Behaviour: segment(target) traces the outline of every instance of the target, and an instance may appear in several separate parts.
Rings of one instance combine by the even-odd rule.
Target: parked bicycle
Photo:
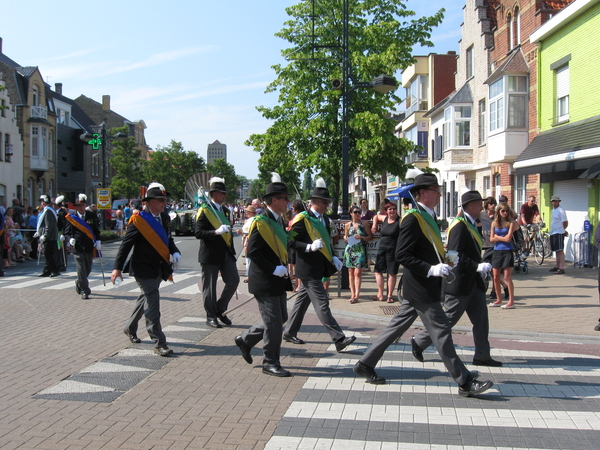
[[[548,233],[541,230],[545,225],[543,221],[538,223],[530,224],[526,225],[528,236],[528,241],[526,251],[527,255],[533,254],[535,260],[538,265],[543,264],[545,258],[551,255],[550,246],[550,239]]]

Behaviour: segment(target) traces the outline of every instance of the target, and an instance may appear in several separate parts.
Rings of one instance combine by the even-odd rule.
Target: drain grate
[[[380,305],[380,307],[385,315],[394,315],[398,313],[400,309],[400,305]]]

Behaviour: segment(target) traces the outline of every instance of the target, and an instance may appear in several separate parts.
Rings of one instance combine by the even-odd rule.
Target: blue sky
[[[243,144],[250,134],[264,132],[270,124],[254,108],[259,105],[273,106],[277,101],[276,94],[264,94],[265,87],[275,78],[271,65],[284,63],[279,53],[288,43],[274,36],[288,18],[284,8],[299,2],[290,0],[173,0],[169,2],[154,0],[106,0],[99,2],[27,0],[15,2],[3,10],[3,21],[0,35],[3,39],[3,53],[24,66],[38,66],[45,80],[53,87],[55,83],[63,83],[63,95],[73,99],[82,94],[99,101],[105,93],[111,96],[111,109],[131,120],[143,119],[148,127],[146,134],[147,143],[153,148],[168,145],[171,140],[181,141],[185,149],[196,151],[205,159],[208,144],[217,140],[228,145],[228,161],[234,165],[237,173],[250,178],[256,178],[258,153]],[[463,0],[409,0],[406,4],[420,16],[432,14],[442,7],[447,8],[444,23],[433,32],[434,49],[415,49],[414,54],[441,53],[458,49]]]

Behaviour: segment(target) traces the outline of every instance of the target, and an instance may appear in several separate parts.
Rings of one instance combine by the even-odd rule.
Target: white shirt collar
[[[475,224],[475,220],[473,219],[471,215],[470,215],[465,211],[463,209],[463,213],[465,217],[467,217],[471,224]]]
[[[269,207],[267,205],[268,210],[273,214],[275,222],[276,220],[277,222],[280,216]]]
[[[417,203],[428,213],[433,217],[435,217],[435,215],[434,210],[419,202]]]

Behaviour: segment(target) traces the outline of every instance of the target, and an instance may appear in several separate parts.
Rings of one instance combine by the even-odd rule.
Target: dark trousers
[[[299,292],[293,307],[284,333],[291,336],[297,336],[299,330],[302,324],[304,317],[309,305],[312,303],[317,316],[330,335],[332,340],[336,342],[345,337],[338,323],[332,315],[329,305],[329,301],[322,280],[306,280],[302,279],[302,284]]]
[[[288,320],[287,303],[287,298],[285,293],[278,296],[257,296],[256,298],[261,316],[262,320],[242,333],[242,338],[247,345],[253,347],[263,340],[263,364],[280,366],[280,352],[282,340],[283,324]]]
[[[139,321],[144,314],[146,320],[146,328],[150,337],[155,343],[155,347],[167,347],[166,337],[162,330],[160,319],[161,315],[160,310],[160,306],[159,287],[162,280],[160,276],[155,279],[149,278],[136,278],[136,282],[141,290],[141,294],[137,299],[134,309],[125,327],[130,333],[136,335]]]
[[[201,271],[202,293],[207,319],[215,319],[220,315],[227,311],[230,300],[235,293],[239,283],[239,276],[235,259],[232,254],[228,253],[223,264],[201,264]],[[220,273],[225,286],[219,298],[217,300],[217,280]]]
[[[475,346],[475,350],[474,359],[481,360],[486,360],[491,359],[490,352],[490,346],[488,337],[489,330],[488,307],[486,301],[485,292],[483,291],[474,284],[469,294],[465,295],[457,295],[445,294],[444,306],[451,328],[455,325],[466,312],[474,328],[472,328]],[[432,340],[427,330],[426,330],[414,336],[417,345],[424,350],[432,344]]]
[[[375,367],[388,347],[408,330],[418,316],[428,331],[435,346],[443,362],[453,379],[460,385],[466,384],[471,375],[458,356],[453,344],[449,320],[444,311],[440,302],[426,303],[404,299],[401,305],[400,310],[391,320],[387,327],[383,330],[375,341],[368,349],[360,361],[370,367]]]
[[[58,253],[57,242],[56,240],[45,240],[42,245],[43,245],[43,252],[45,260],[45,265],[42,273],[50,274],[48,273],[59,273],[59,267],[56,260],[57,254]]]
[[[89,287],[88,277],[91,272],[92,268],[93,256],[92,252],[80,252],[74,249],[74,257],[77,275],[76,285],[76,289],[81,293],[86,293],[90,295],[91,291]]]

